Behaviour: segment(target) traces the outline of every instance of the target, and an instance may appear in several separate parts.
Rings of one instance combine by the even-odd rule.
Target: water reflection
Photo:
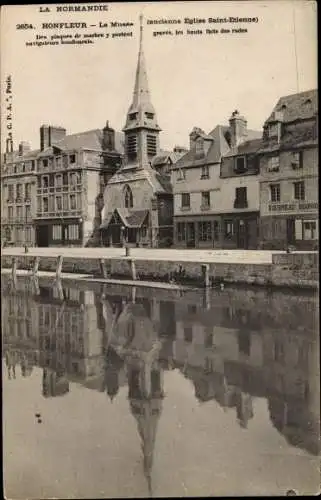
[[[13,283],[3,279],[2,312],[3,351],[8,379],[13,380],[19,376],[30,377],[34,366],[42,368],[42,386],[39,390],[45,398],[66,397],[72,389],[71,382],[81,383],[86,388],[104,393],[112,403],[117,396],[121,387],[127,387],[129,407],[136,423],[141,442],[143,466],[150,497],[152,493],[152,464],[157,429],[165,396],[163,380],[164,372],[175,369],[191,382],[196,398],[202,405],[214,400],[225,412],[234,412],[235,423],[243,430],[250,428],[254,413],[254,398],[267,399],[270,422],[286,439],[291,446],[299,447],[314,455],[320,453],[319,426],[318,352],[316,336],[316,297],[285,294],[278,292],[267,295],[262,291],[233,290],[180,293],[129,288],[122,286],[86,288],[79,283],[75,286],[64,286],[60,283],[44,285],[38,282],[17,280]]]

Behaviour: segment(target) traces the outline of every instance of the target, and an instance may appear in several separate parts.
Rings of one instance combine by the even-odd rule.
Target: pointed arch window
[[[126,185],[124,189],[124,203],[126,208],[132,208],[133,206],[133,196],[131,188],[127,185]]]

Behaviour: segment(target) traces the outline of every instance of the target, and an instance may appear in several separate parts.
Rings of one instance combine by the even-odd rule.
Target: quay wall
[[[91,257],[81,258],[64,257],[61,267],[61,273],[69,273],[86,274],[92,277],[103,278],[165,282],[171,281],[178,284],[210,287],[219,283],[224,283],[269,286],[285,286],[303,288],[317,288],[319,276],[318,263],[318,254],[311,253],[287,254],[273,254],[271,264],[225,263],[210,263],[156,260],[148,260],[132,259],[128,257],[110,257],[102,260]],[[1,268],[12,268],[14,257],[17,269],[27,269],[33,271],[36,257],[25,255],[21,256],[5,255],[1,256]],[[38,260],[38,271],[47,271],[56,273],[58,257],[40,256]]]

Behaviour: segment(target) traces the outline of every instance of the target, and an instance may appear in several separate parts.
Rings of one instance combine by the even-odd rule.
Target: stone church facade
[[[173,238],[173,198],[170,174],[170,166],[179,154],[161,152],[159,145],[159,134],[160,130],[155,111],[150,99],[143,46],[143,26],[140,18],[140,42],[133,98],[127,114],[124,130],[125,144],[124,160],[121,167],[112,177],[105,188],[104,197],[104,207],[102,211],[101,240],[105,246],[116,246],[126,244],[134,246],[170,246]]]

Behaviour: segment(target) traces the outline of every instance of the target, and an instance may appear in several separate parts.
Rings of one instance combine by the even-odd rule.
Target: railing
[[[78,209],[76,210],[54,211],[48,212],[37,212],[36,214],[36,218],[40,218],[44,219],[51,218],[74,217],[78,217],[83,215],[83,211]]]
[[[234,203],[234,208],[237,209],[244,209],[248,208],[248,203],[245,199],[244,201],[235,200]]]
[[[33,219],[34,218],[30,215],[26,216],[16,217],[5,217],[1,218],[1,224],[21,224],[32,223]]]

